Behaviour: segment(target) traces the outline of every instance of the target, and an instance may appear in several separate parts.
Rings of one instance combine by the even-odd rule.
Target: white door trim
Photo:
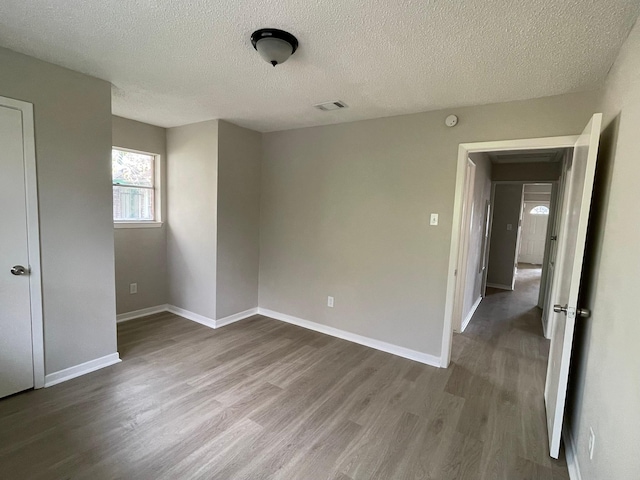
[[[38,199],[33,107],[31,103],[0,96],[0,106],[11,108],[20,111],[22,115],[23,145],[25,172],[27,224],[27,236],[30,274],[29,278],[31,315],[34,388],[44,388],[45,369],[43,328],[42,288],[41,271]]]
[[[455,187],[454,206],[452,224],[452,229],[445,306],[444,323],[441,354],[442,367],[448,367],[451,355],[451,346],[453,331],[452,327],[456,281],[455,271],[457,267],[458,254],[461,235],[462,204],[464,197],[466,162],[469,154],[475,152],[542,149],[553,148],[573,148],[578,138],[577,136],[564,136],[498,141],[467,143],[460,144],[458,149],[457,172]]]

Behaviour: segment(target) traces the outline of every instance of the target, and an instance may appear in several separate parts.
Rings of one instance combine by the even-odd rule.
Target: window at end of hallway
[[[150,153],[133,151],[113,147],[112,152],[113,214],[114,224],[117,228],[134,228],[155,227],[161,225],[159,202],[160,193],[158,189],[160,182],[158,176],[159,171],[158,164],[158,155]]]
[[[529,213],[533,215],[549,215],[549,209],[547,206],[543,205],[539,205],[531,209]]]

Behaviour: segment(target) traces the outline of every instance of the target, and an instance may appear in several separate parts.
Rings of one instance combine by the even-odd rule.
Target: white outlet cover
[[[330,296],[328,296],[327,305],[329,307],[334,307],[334,297]]]

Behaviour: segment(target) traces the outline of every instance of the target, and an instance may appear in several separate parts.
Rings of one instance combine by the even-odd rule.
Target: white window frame
[[[119,221],[114,220],[114,228],[118,229],[125,228],[159,228],[163,226],[162,215],[162,199],[161,166],[160,155],[155,153],[121,147],[114,145],[111,150],[116,150],[152,156],[154,159],[154,183],[153,187],[154,193],[154,220]],[[112,177],[112,190],[114,185]],[[112,210],[112,218],[113,216],[113,208]]]

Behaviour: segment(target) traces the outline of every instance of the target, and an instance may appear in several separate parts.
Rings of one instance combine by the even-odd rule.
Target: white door
[[[473,211],[473,204],[475,181],[475,174],[476,164],[468,157],[467,162],[465,184],[465,197],[463,207],[461,229],[461,247],[459,252],[455,294],[454,307],[454,331],[461,332],[462,330],[463,316],[468,312],[464,312],[464,304],[467,273],[467,266],[469,246],[469,241]]]
[[[520,249],[517,262],[539,265],[543,264],[546,240],[546,234],[549,215],[549,202],[530,202],[528,201],[524,203],[522,229]]]
[[[25,154],[23,146],[23,124],[22,111],[0,105],[0,293],[0,398],[5,396],[34,387],[34,379],[28,241],[25,172]]]
[[[602,114],[595,114],[575,144],[573,158],[570,165],[566,167],[566,177],[562,205],[562,215],[555,275],[553,279],[552,296],[555,303],[564,310],[551,314],[551,343],[545,389],[545,401],[551,457],[558,458],[561,436],[568,378],[576,316],[581,315],[577,304],[585,247],[588,221],[595,171],[597,154],[602,118]]]

